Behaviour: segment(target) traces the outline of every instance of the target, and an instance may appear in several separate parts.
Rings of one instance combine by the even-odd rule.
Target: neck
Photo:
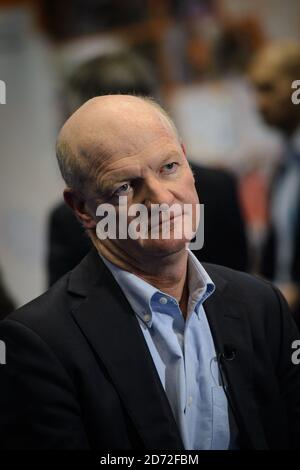
[[[98,252],[104,257],[117,266],[136,275],[163,292],[175,298],[178,302],[184,317],[186,318],[189,293],[188,290],[188,278],[187,273],[188,253],[185,248],[177,252],[161,256],[146,255],[141,251],[138,256],[131,256],[127,253],[118,249],[114,246],[108,248],[105,244],[94,243]]]

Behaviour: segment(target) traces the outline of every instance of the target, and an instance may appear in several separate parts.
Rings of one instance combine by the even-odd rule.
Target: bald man
[[[256,93],[258,109],[267,124],[278,131],[282,137],[282,157],[273,179],[270,192],[269,217],[270,223],[263,251],[261,271],[263,275],[275,282],[282,291],[294,313],[296,320],[300,328],[300,186],[300,106],[293,103],[292,96],[294,91],[292,83],[300,78],[300,47],[298,43],[290,42],[275,42],[263,48],[254,59],[250,69],[250,74]]]
[[[72,115],[61,130],[57,144],[57,157],[66,185],[64,197],[90,236],[94,247],[77,267],[58,281],[48,292],[15,312],[0,324],[0,338],[6,346],[6,364],[1,367],[0,400],[0,448],[19,449],[171,450],[260,449],[297,448],[300,442],[300,370],[297,351],[299,334],[281,294],[269,283],[224,267],[199,263],[188,247],[198,227],[198,199],[192,174],[173,123],[163,110],[151,101],[131,96],[114,95],[95,98],[87,102]],[[105,210],[113,216],[106,222],[117,221],[117,230],[108,230],[106,238],[101,225],[106,216]],[[145,216],[137,221],[131,212],[136,205]],[[152,210],[158,207],[158,217],[152,222]]]

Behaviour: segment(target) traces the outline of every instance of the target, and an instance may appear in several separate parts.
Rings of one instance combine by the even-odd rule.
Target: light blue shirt
[[[207,318],[202,303],[213,293],[215,286],[203,267],[192,252],[188,249],[188,274],[189,296],[187,316],[185,321],[176,299],[156,288],[137,276],[116,266],[100,255],[106,265],[110,270],[124,293],[137,317],[156,368],[172,409],[176,421],[186,450],[192,450],[229,449],[230,436],[227,399],[220,383],[215,348]]]

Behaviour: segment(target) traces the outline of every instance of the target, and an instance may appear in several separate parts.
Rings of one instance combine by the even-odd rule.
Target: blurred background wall
[[[276,160],[281,138],[263,124],[256,112],[251,89],[245,77],[246,67],[253,54],[267,41],[278,39],[300,39],[300,2],[296,0],[226,0],[213,1],[132,0],[14,1],[0,1],[0,79],[6,83],[6,104],[0,104],[0,265],[5,285],[19,306],[46,290],[47,224],[50,210],[62,197],[63,186],[56,163],[54,148],[57,131],[67,116],[64,98],[63,82],[74,67],[83,61],[105,52],[132,48],[152,63],[158,82],[157,95],[173,116],[185,141],[189,157],[197,163],[228,168],[248,184],[240,192],[248,222],[250,238],[254,232],[259,234],[265,218],[263,198],[254,199],[252,206],[244,192],[263,183],[258,179],[248,182],[252,171],[262,167],[262,175],[266,175]]]

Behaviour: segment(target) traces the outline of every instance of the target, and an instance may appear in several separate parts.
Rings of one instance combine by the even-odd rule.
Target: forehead
[[[104,99],[90,105],[83,106],[81,110],[70,119],[70,125],[66,126],[71,130],[72,140],[76,145],[78,149],[86,151],[86,153],[91,155],[94,153],[114,154],[119,153],[121,147],[123,153],[134,153],[139,147],[160,136],[174,136],[176,133],[166,116],[157,109],[156,106],[145,103],[140,99],[126,98],[122,100],[111,99],[107,100]]]
[[[154,139],[143,142],[137,142],[130,151],[125,151],[121,148],[117,148],[115,152],[111,154],[105,159],[98,158],[95,164],[95,179],[100,187],[109,186],[120,181],[132,178],[143,178],[149,170],[156,171],[166,162],[173,158],[174,159],[182,158],[182,150],[178,141],[174,136],[164,135],[162,134]]]
[[[78,139],[77,150],[80,155],[84,156],[93,162],[93,166],[97,166],[99,171],[116,163],[129,162],[129,159],[142,162],[146,161],[148,158],[163,157],[166,152],[175,151],[180,149],[180,144],[176,133],[166,117],[155,111],[141,116],[137,114],[134,116],[130,115],[118,116],[110,122],[100,123],[95,120],[90,126],[86,127],[86,132],[82,132],[82,137]]]

